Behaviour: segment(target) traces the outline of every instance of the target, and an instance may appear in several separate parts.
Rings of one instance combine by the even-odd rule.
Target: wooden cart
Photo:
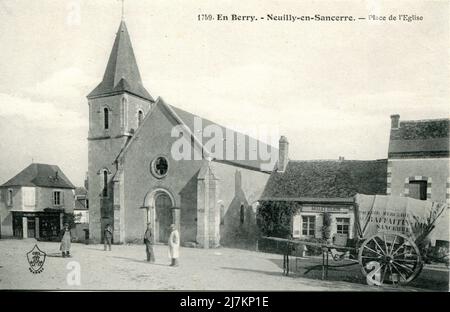
[[[437,221],[448,208],[446,204],[415,200],[403,197],[358,195],[355,198],[355,223],[353,228],[357,242],[355,247],[347,247],[307,242],[296,239],[285,239],[270,237],[265,238],[286,242],[287,244],[313,246],[323,248],[322,265],[309,268],[321,267],[323,279],[327,277],[329,267],[338,267],[359,264],[363,275],[375,285],[397,284],[404,285],[412,281],[421,273],[424,263],[423,247],[426,243],[428,237],[435,227]],[[341,265],[329,265],[329,254],[332,249],[344,251],[353,251],[358,257],[349,263]]]

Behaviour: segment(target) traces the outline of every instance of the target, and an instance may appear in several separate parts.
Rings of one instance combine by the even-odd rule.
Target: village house
[[[386,194],[386,188],[387,160],[345,160],[342,156],[337,160],[288,160],[288,153],[289,143],[285,137],[281,137],[279,145],[279,164],[270,177],[260,200],[259,214],[263,218],[268,215],[283,215],[284,224],[277,224],[278,228],[268,229],[262,229],[266,234],[285,237],[288,233],[294,238],[308,238],[319,239],[323,238],[322,227],[326,216],[330,223],[330,238],[340,233],[350,239],[355,237],[354,218],[354,210],[355,206],[354,197],[357,193],[370,195],[381,194]]]
[[[73,234],[77,241],[88,243],[89,221],[89,207],[88,192],[85,187],[76,187],[75,192],[75,202],[74,200],[75,205],[74,210],[74,230]]]
[[[121,21],[102,81],[87,97],[89,108],[88,160],[89,235],[93,242],[102,242],[105,225],[112,224],[114,233],[113,238],[114,243],[141,242],[147,223],[152,223],[156,242],[167,242],[169,225],[174,223],[180,231],[181,242],[206,248],[227,245],[256,237],[255,207],[273,168],[263,166],[264,161],[260,156],[250,157],[254,149],[250,148],[249,141],[256,142],[256,149],[271,149],[272,147],[168,104],[162,98],[154,99],[143,85],[125,22]],[[205,128],[214,125],[227,134],[226,139],[219,141],[224,154],[233,154],[231,158],[214,155],[207,145],[202,134]],[[187,135],[189,148],[188,159],[175,157],[172,149],[179,141],[181,132]],[[196,120],[201,120],[201,129],[196,129]],[[235,155],[244,148],[243,158]]]
[[[391,115],[391,124],[387,170],[387,195],[404,196],[422,200],[429,200],[437,202],[450,203],[450,151],[449,147],[450,143],[449,127],[450,119],[446,118],[441,119],[411,120],[400,121],[400,115]],[[449,220],[448,210],[441,220],[445,221],[438,224],[432,238],[433,244],[436,239],[449,241]]]
[[[75,202],[74,213],[75,223],[80,224],[88,224],[89,222],[89,204],[87,196],[87,189],[83,187],[76,187],[75,192]]]
[[[2,237],[33,238],[45,240],[54,238],[58,236],[63,224],[64,215],[67,213],[73,213],[74,205],[74,191],[75,187],[65,175],[58,166],[45,164],[32,163],[18,174],[0,186],[0,229]]]

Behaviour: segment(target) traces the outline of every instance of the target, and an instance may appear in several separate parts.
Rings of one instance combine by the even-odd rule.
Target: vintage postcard
[[[395,1],[191,0],[52,0],[26,1],[0,0],[0,135],[0,290],[258,291],[449,291],[449,284],[450,122],[449,1]],[[186,298],[177,303],[181,307],[265,307],[271,298],[259,296],[216,300]]]

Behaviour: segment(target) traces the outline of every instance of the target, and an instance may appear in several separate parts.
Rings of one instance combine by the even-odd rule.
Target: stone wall
[[[218,194],[217,198],[220,214],[220,245],[227,246],[246,247],[256,244],[257,231],[256,220],[256,208],[257,202],[260,198],[270,174],[259,171],[253,170],[213,161],[211,167],[218,179]],[[244,212],[243,224],[241,222],[241,206],[243,206]]]
[[[126,152],[122,163],[124,175],[123,181],[124,193],[123,205],[125,222],[125,240],[141,242],[148,218],[146,207],[152,208],[154,197],[159,191],[170,194],[174,201],[173,205],[177,208],[173,211],[174,222],[180,227],[180,238],[183,243],[196,240],[197,182],[197,175],[205,160],[174,160],[171,154],[171,147],[177,138],[171,136],[171,130],[176,123],[164,108],[157,106],[136,135],[135,140]],[[160,179],[154,176],[150,169],[151,162],[158,156],[163,156],[168,159],[169,167],[167,175]]]

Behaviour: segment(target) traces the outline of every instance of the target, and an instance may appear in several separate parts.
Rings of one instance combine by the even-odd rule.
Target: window
[[[53,205],[56,206],[60,206],[61,204],[61,191],[54,191],[53,194]]]
[[[142,124],[143,118],[143,113],[140,109],[138,112],[138,127]]]
[[[37,205],[36,204],[36,189],[33,187],[22,187],[23,201],[23,205],[28,207]]]
[[[222,203],[220,206],[220,225],[224,225],[225,209],[224,205]]]
[[[421,200],[426,200],[427,198],[427,181],[410,181],[409,184],[409,197]]]
[[[337,233],[341,234],[345,234],[349,235],[350,219],[348,218],[336,218],[337,229]]]
[[[241,204],[240,209],[240,224],[243,225],[245,220],[245,211],[244,206],[245,205]]]
[[[104,129],[109,129],[109,112],[108,108],[104,108]]]
[[[161,178],[167,175],[169,164],[168,166],[168,162],[167,158],[160,156],[153,160],[151,164],[151,171],[154,176],[158,178]]]
[[[12,189],[8,189],[7,202],[7,203],[10,207],[13,203],[13,191]]]
[[[314,237],[315,235],[315,216],[302,216],[302,235],[305,236],[310,236]]]
[[[105,169],[103,172],[103,197],[107,197],[108,195],[108,173]]]

